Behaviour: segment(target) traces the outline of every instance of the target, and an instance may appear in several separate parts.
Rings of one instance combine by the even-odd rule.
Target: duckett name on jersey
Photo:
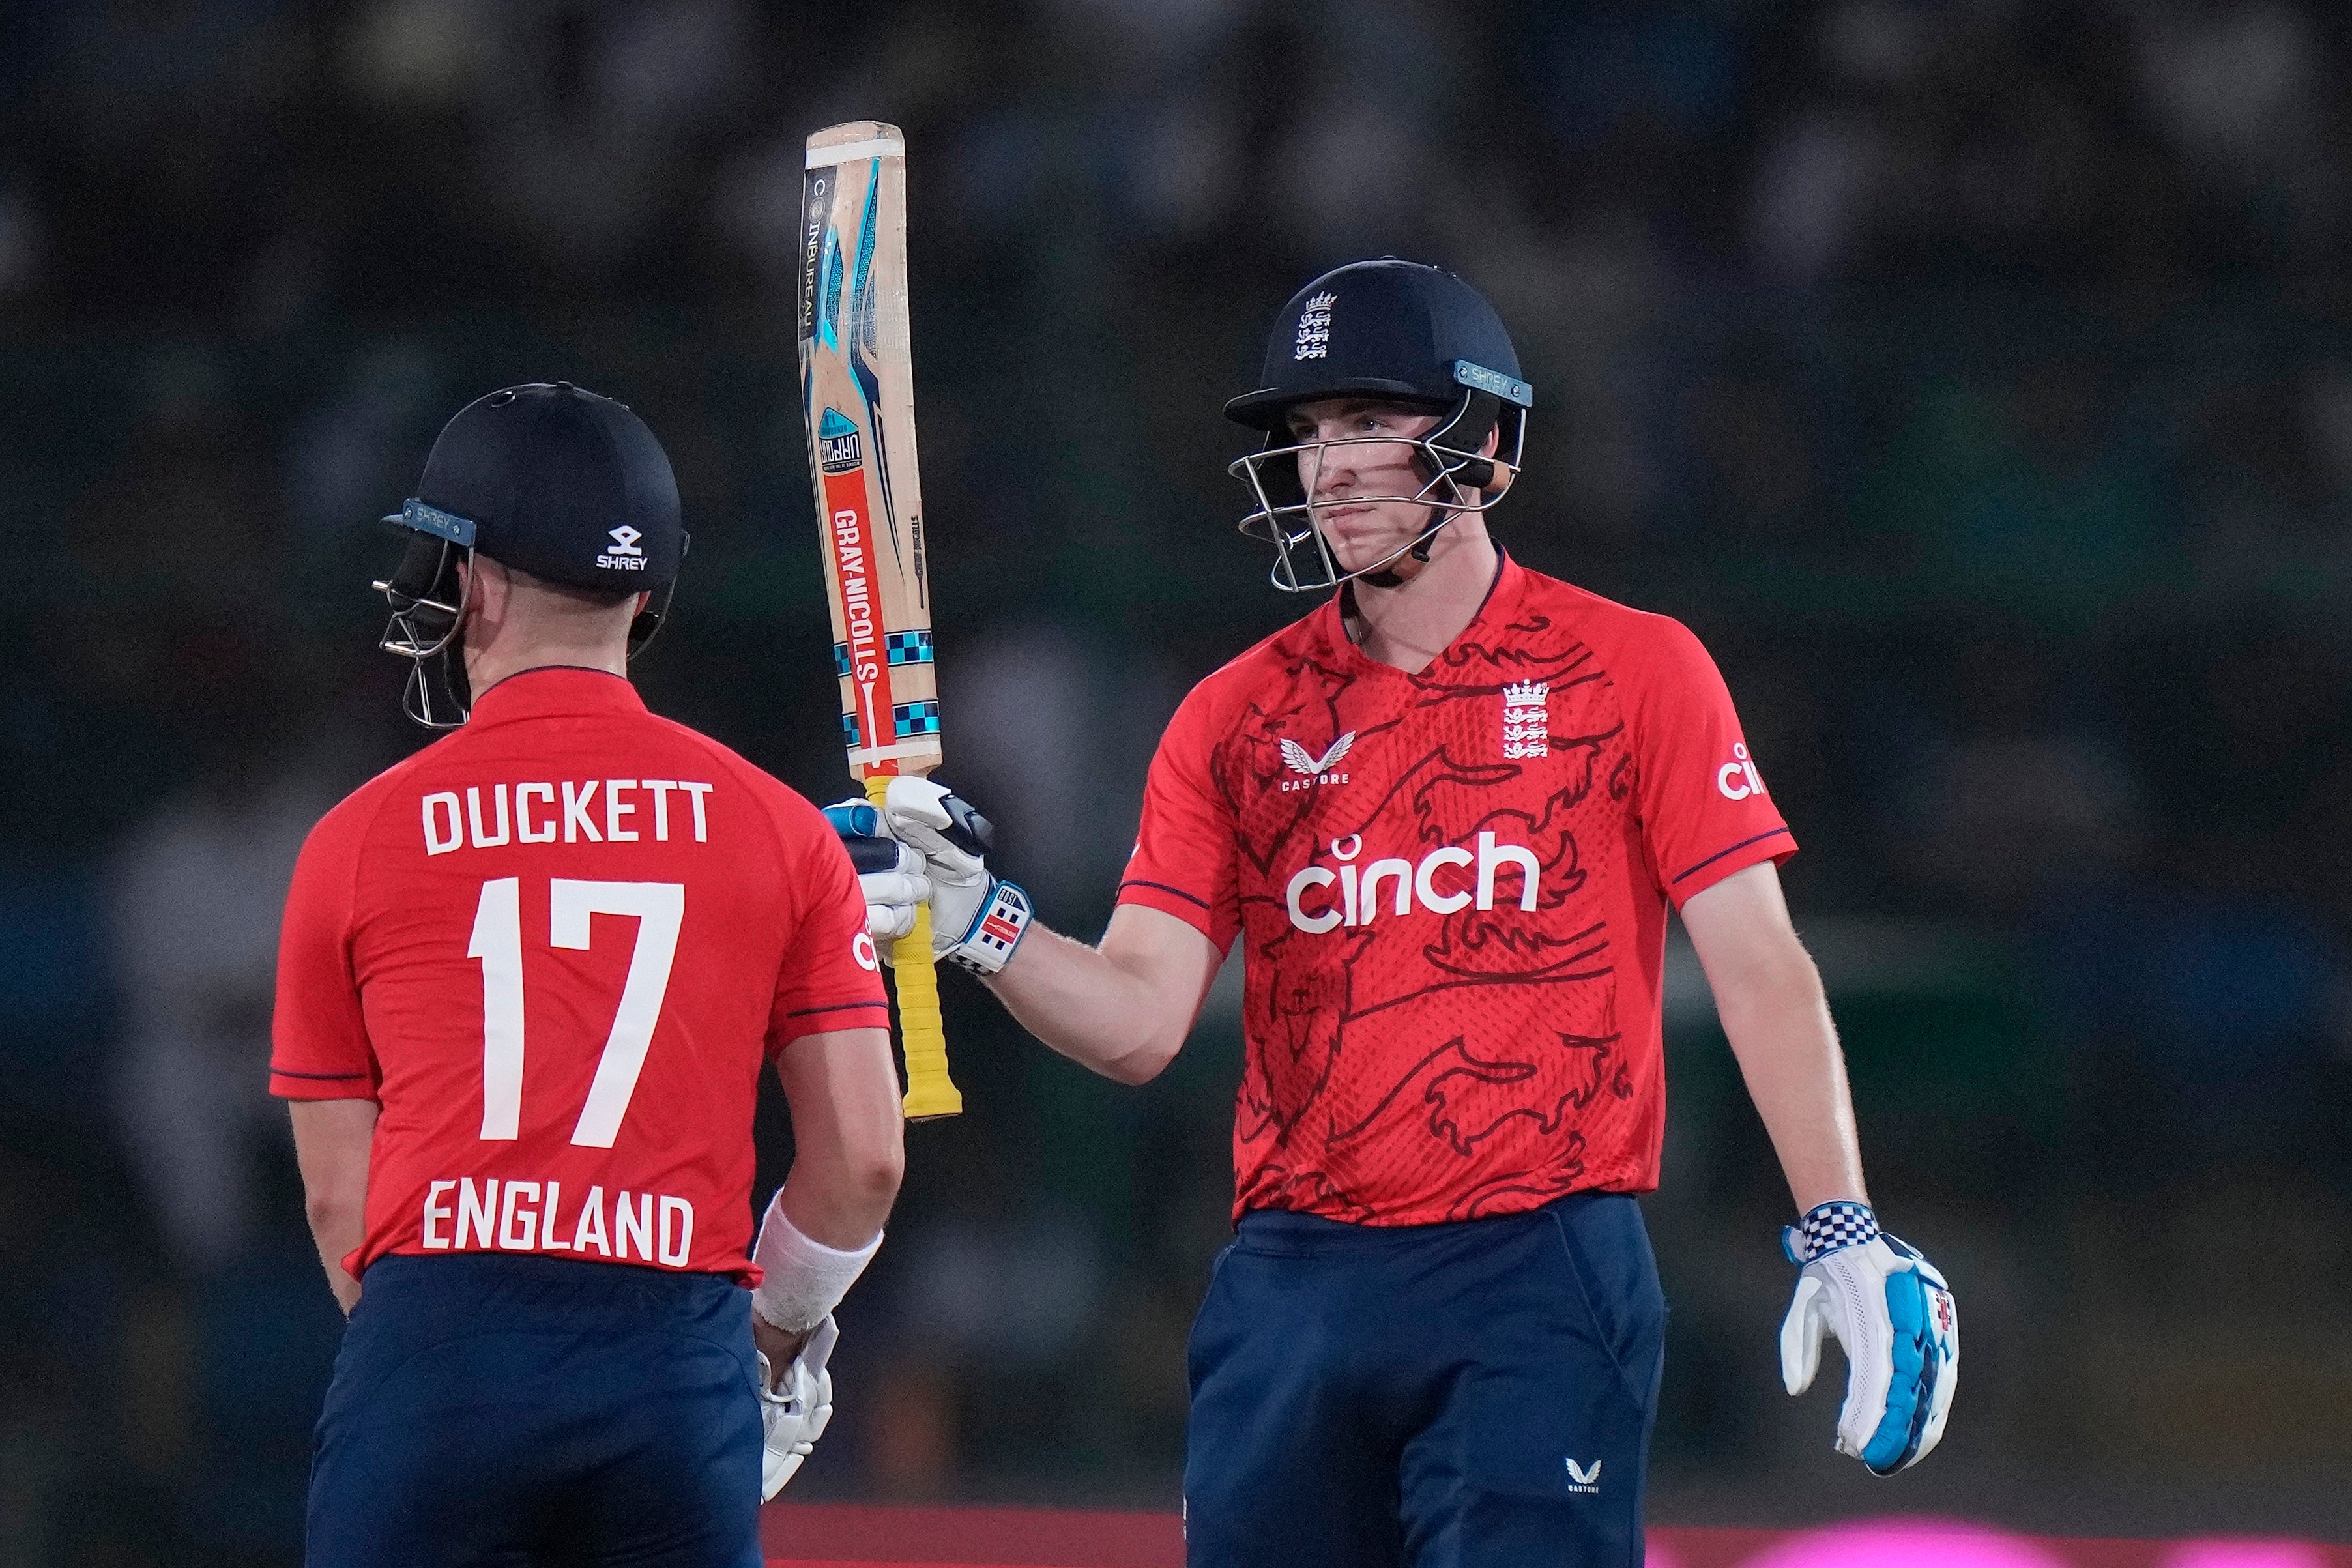
[[[430,793],[421,798],[422,828],[427,856],[436,856],[468,847],[478,849],[520,844],[575,843],[669,841],[672,832],[673,793],[688,799],[694,842],[709,841],[706,796],[715,788],[709,782],[614,778],[470,785],[462,790]],[[682,818],[677,826],[682,840],[686,825]]]
[[[1328,849],[1339,868],[1309,864],[1294,874],[1286,888],[1286,904],[1291,925],[1310,934],[1371,924],[1380,911],[1383,895],[1392,887],[1392,915],[1404,918],[1417,907],[1444,917],[1471,905],[1483,911],[1495,908],[1498,875],[1508,868],[1518,871],[1518,907],[1531,913],[1538,906],[1541,866],[1535,853],[1522,846],[1500,843],[1493,831],[1480,832],[1475,854],[1459,846],[1443,846],[1427,852],[1417,864],[1400,858],[1381,858],[1359,868],[1363,847],[1360,834],[1334,840]],[[1322,907],[1309,910],[1308,898],[1318,898]],[[1441,889],[1441,875],[1454,885]]]
[[[683,1268],[690,1255],[696,1212],[688,1200],[668,1194],[616,1193],[608,1201],[603,1185],[591,1185],[575,1210],[567,1208],[561,1181],[459,1178],[431,1180],[423,1203],[419,1245],[425,1250],[486,1251],[494,1250],[565,1254]]]

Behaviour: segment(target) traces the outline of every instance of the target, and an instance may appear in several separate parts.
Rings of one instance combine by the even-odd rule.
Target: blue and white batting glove
[[[1850,1369],[1834,1445],[1839,1452],[1859,1458],[1875,1475],[1889,1476],[1926,1457],[1941,1438],[1957,1383],[1959,1352],[1956,1305],[1946,1280],[1916,1250],[1880,1229],[1868,1205],[1843,1200],[1820,1205],[1783,1232],[1783,1252],[1802,1269],[1780,1334],[1783,1383],[1790,1395],[1802,1394],[1815,1380],[1823,1338],[1835,1334]]]
[[[1029,898],[1018,885],[992,876],[984,860],[992,840],[992,825],[967,802],[929,779],[908,776],[891,779],[881,811],[864,801],[841,802],[825,809],[860,872],[868,905],[868,931],[878,939],[902,937],[913,930],[915,904],[929,903],[935,958],[983,976],[995,974],[1008,962],[1033,917]]]

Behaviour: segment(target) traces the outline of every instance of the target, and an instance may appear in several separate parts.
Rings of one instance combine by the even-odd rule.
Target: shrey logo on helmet
[[[1472,906],[1484,911],[1496,907],[1497,877],[1507,869],[1518,873],[1517,907],[1531,913],[1538,904],[1541,865],[1535,854],[1524,846],[1499,843],[1495,832],[1481,831],[1475,853],[1459,846],[1440,846],[1415,862],[1388,856],[1358,867],[1364,847],[1360,834],[1335,839],[1328,847],[1339,868],[1309,864],[1294,874],[1286,887],[1286,907],[1291,925],[1309,934],[1372,925],[1386,897],[1395,918],[1409,916],[1416,908],[1446,917]],[[1320,907],[1309,910],[1310,898]]]
[[[613,542],[609,551],[597,558],[597,565],[603,568],[642,571],[646,567],[646,552],[636,542],[644,536],[639,530],[625,524],[608,531]]]

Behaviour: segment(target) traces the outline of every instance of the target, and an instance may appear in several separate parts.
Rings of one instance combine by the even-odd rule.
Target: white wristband
[[[861,1249],[845,1251],[828,1247],[800,1232],[783,1214],[781,1189],[768,1207],[751,1256],[765,1276],[753,1291],[753,1306],[761,1320],[787,1333],[803,1332],[815,1327],[838,1305],[878,1249],[884,1237],[879,1233]]]

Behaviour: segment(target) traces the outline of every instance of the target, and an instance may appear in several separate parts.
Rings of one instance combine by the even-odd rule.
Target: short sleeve
[[[779,827],[786,836],[787,863],[796,868],[799,918],[783,953],[768,1037],[772,1053],[803,1036],[858,1027],[889,1028],[889,1016],[881,981],[877,951],[866,928],[866,905],[849,857],[819,814],[795,799],[790,804],[800,808],[780,817]]]
[[[1236,837],[1233,815],[1213,786],[1209,757],[1214,733],[1205,686],[1189,695],[1166,730],[1148,773],[1137,843],[1118,889],[1118,903],[1144,905],[1178,917],[1204,933],[1222,953],[1229,950],[1240,931]]]
[[[1796,851],[1795,841],[1767,790],[1759,762],[1750,753],[1723,677],[1696,637],[1678,623],[1660,616],[1643,657],[1619,665],[1636,689],[1626,694],[1637,768],[1637,793],[1643,834],[1660,887],[1677,909],[1695,894],[1738,871],[1765,861],[1782,862]]]
[[[322,819],[305,841],[291,880],[280,935],[272,1027],[271,1094],[289,1100],[376,1099],[380,1075],[369,1038],[350,952],[358,855],[366,816],[347,804]]]

